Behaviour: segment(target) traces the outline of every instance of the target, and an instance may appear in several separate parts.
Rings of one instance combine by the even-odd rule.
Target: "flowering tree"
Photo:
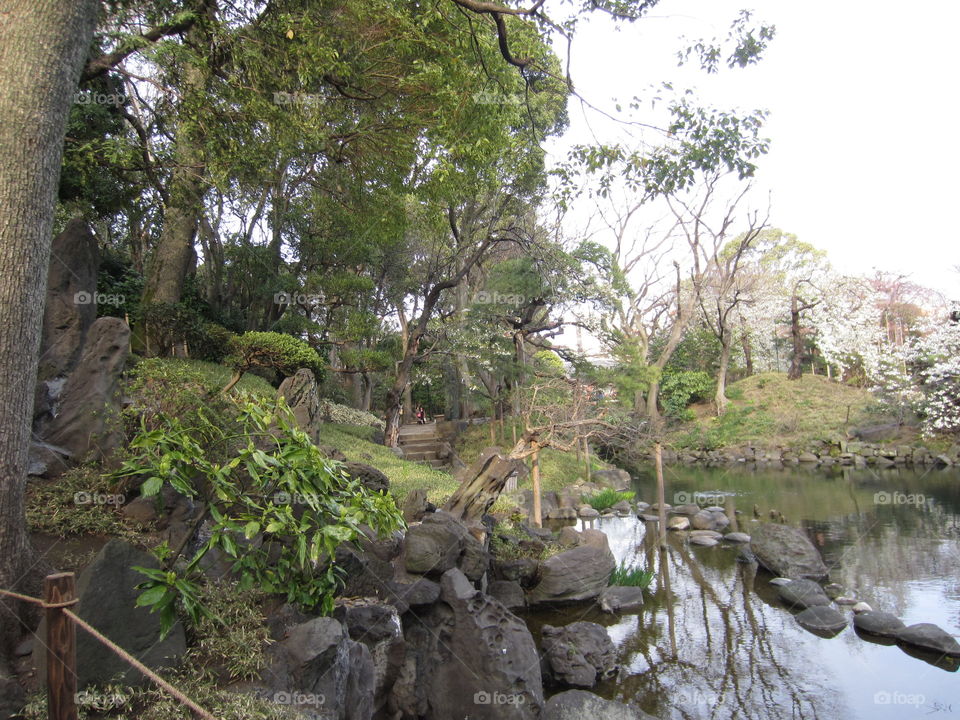
[[[915,378],[919,392],[918,411],[922,418],[924,433],[928,435],[960,432],[960,323],[957,319],[960,305],[956,305],[952,311],[931,319],[926,325],[927,333],[914,339],[910,344],[907,355],[915,371]]]

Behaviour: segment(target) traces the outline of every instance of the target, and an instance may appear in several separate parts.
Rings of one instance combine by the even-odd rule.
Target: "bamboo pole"
[[[662,461],[662,447],[660,441],[655,442],[655,464],[657,484],[658,512],[659,538],[660,549],[665,551],[667,547],[667,537],[665,499],[665,492]]]
[[[535,450],[532,455],[532,467],[531,471],[533,500],[533,522],[535,527],[542,527],[542,517],[541,494],[539,457],[539,451]]]

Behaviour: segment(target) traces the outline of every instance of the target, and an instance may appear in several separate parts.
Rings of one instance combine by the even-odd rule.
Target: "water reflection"
[[[862,638],[850,626],[834,638],[823,638],[803,630],[780,601],[767,573],[736,561],[737,546],[698,547],[689,545],[684,534],[671,534],[666,552],[658,551],[656,525],[631,518],[610,518],[596,523],[609,537],[614,555],[658,571],[650,599],[642,613],[615,618],[581,607],[534,614],[530,619],[536,635],[541,623],[560,624],[583,618],[606,625],[621,653],[622,673],[598,689],[608,697],[631,700],[661,719],[874,718],[885,720],[960,716],[960,682],[955,661],[935,663],[937,658]],[[843,471],[829,474],[803,470],[691,469],[667,468],[668,503],[675,493],[727,494],[723,506],[744,532],[751,532],[755,504],[765,521],[771,509],[783,514],[791,525],[804,529],[822,552],[832,580],[872,606],[898,615],[905,623],[932,622],[955,634],[960,630],[960,475],[955,471]],[[637,497],[649,501],[655,494],[652,476],[637,480]]]

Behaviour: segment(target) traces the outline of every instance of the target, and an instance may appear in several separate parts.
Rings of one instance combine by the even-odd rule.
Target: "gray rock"
[[[731,532],[723,535],[722,539],[727,542],[742,544],[751,542],[751,536],[742,532]]]
[[[285,379],[278,389],[278,397],[284,399],[291,410],[297,425],[300,429],[307,433],[313,443],[318,444],[320,440],[320,424],[323,420],[320,410],[320,402],[316,380],[312,371],[306,368],[301,368],[293,375]]]
[[[855,628],[863,632],[884,637],[895,637],[896,633],[904,629],[906,626],[899,618],[892,614],[880,611],[871,611],[854,615],[853,622]]]
[[[832,607],[821,605],[808,607],[796,615],[796,620],[800,625],[809,630],[827,633],[838,632],[847,626],[847,618]]]
[[[26,693],[15,678],[10,678],[0,675],[0,718],[9,718],[20,717],[21,712],[26,704]]]
[[[700,507],[695,504],[683,504],[671,507],[667,506],[670,513],[678,515],[683,515],[692,517],[701,511]]]
[[[823,590],[830,598],[834,600],[843,594],[843,587],[836,583],[829,583],[823,586]]]
[[[678,531],[689,529],[690,525],[690,520],[685,516],[672,516],[667,521],[667,530]]]
[[[382,709],[387,703],[389,691],[398,673],[403,651],[403,641],[399,616],[395,607],[370,599],[362,599],[347,605],[338,605],[333,616],[346,628],[351,639],[362,645],[369,651],[370,664],[361,656],[357,656],[360,645],[354,645],[351,649],[351,667],[358,671],[349,673],[347,694],[358,699],[360,714],[364,717]],[[368,703],[365,688],[374,686],[373,708],[370,712],[365,708]],[[367,675],[368,666],[374,671],[372,677]],[[352,706],[348,703],[348,718],[352,717],[349,711]]]
[[[604,699],[592,693],[582,690],[568,690],[553,696],[548,700],[542,720],[654,720],[656,719],[636,708],[617,702]]]
[[[719,544],[718,540],[710,537],[702,536],[694,536],[689,539],[690,544],[695,545],[706,547],[713,547]]]
[[[691,525],[694,529],[719,531],[725,528],[729,525],[729,520],[723,511],[715,511],[701,510],[690,518]]]
[[[770,580],[768,584],[775,586],[783,586],[788,584],[793,581],[789,578],[781,577],[775,577]]]
[[[408,572],[419,574],[440,575],[456,566],[465,545],[468,532],[465,526],[448,513],[439,511],[424,517],[422,524],[408,528],[405,544],[405,565]]]
[[[559,508],[554,508],[547,512],[546,517],[548,519],[561,520],[573,520],[577,518],[577,509],[570,507],[557,507]]]
[[[539,570],[540,581],[528,593],[527,600],[530,605],[542,603],[582,601],[597,597],[607,585],[611,573],[616,565],[614,557],[608,548],[600,548],[584,544],[552,556],[540,563]]]
[[[864,602],[858,602],[851,607],[853,612],[858,614],[860,613],[871,612],[873,609],[868,603]]]
[[[525,624],[496,600],[472,589],[469,582],[459,569],[450,569],[441,580],[442,591],[440,601],[413,614],[403,616],[405,652],[397,679],[390,693],[391,716],[437,720],[468,717],[480,720],[537,720],[541,717],[543,702],[539,657],[532,637]],[[510,698],[514,702],[494,702],[503,697]]]
[[[525,608],[526,603],[525,596],[522,587],[518,581],[496,580],[489,584],[487,590],[487,594],[501,602],[507,609],[512,610]]]
[[[659,522],[659,516],[650,514],[642,514],[637,517],[645,522]]]
[[[688,533],[689,538],[703,537],[718,540],[722,539],[724,536],[719,532],[711,530],[693,530]]]
[[[773,523],[764,523],[755,528],[751,537],[751,547],[759,563],[776,575],[797,579],[802,578],[820,579],[826,576],[828,571],[818,551],[803,532],[789,526]]]
[[[598,681],[612,676],[617,671],[616,650],[605,628],[593,622],[578,621],[562,627],[544,625],[542,629],[542,644],[546,663],[554,680],[559,684],[573,687],[588,688],[595,686]]]
[[[579,510],[579,517],[586,519],[594,519],[600,516],[600,512],[591,507],[587,506]]]
[[[344,464],[344,470],[347,476],[358,481],[369,490],[376,492],[387,493],[390,485],[388,477],[382,472],[376,468],[362,463],[352,462],[348,462]]]
[[[609,586],[602,591],[598,598],[598,604],[603,612],[612,613],[637,611],[643,607],[644,601],[642,588],[633,586]]]
[[[165,639],[160,640],[160,621],[157,613],[151,613],[148,607],[134,607],[140,592],[135,587],[147,578],[131,568],[135,566],[158,568],[153,556],[125,542],[115,539],[106,544],[78,578],[76,589],[79,600],[76,611],[79,616],[151,669],[175,668],[186,651],[185,631],[177,622]],[[125,685],[145,685],[149,680],[102,644],[84,632],[78,630],[76,639],[77,687],[81,689],[91,684],[107,684],[117,675]],[[39,642],[34,650],[34,662],[40,677],[46,677],[46,647]],[[37,633],[40,638],[46,635],[45,619]]]
[[[955,638],[936,625],[929,623],[922,623],[909,626],[895,632],[892,636],[898,641],[925,650],[939,653],[953,657],[960,657],[960,645]]]
[[[632,511],[632,506],[628,500],[621,500],[613,505],[610,509],[621,515],[629,515]]]
[[[403,501],[402,511],[405,522],[409,524],[421,521],[428,512],[432,512],[436,509],[434,505],[428,501],[426,492],[422,487],[409,491]]]
[[[834,602],[838,605],[847,606],[852,606],[857,604],[859,602],[854,598],[845,596],[840,596],[834,598]]]
[[[438,600],[440,593],[440,584],[425,578],[421,578],[411,583],[403,583],[391,581],[387,583],[389,591],[385,599],[396,607],[399,613],[404,613],[410,608],[414,608],[431,605]]]
[[[611,469],[596,470],[591,473],[591,479],[596,483],[617,489],[629,487],[631,483],[631,477],[629,473],[624,470],[617,468],[609,468]]]
[[[122,443],[122,433],[119,420],[122,398],[118,387],[129,351],[130,329],[122,319],[102,316],[91,325],[79,360],[66,380],[56,413],[42,431],[43,440],[66,450],[75,458],[80,459],[92,452],[95,458],[102,458]]]
[[[570,547],[575,547],[580,544],[581,539],[580,534],[573,526],[565,526],[559,531],[558,541],[561,546],[569,548]]]
[[[830,601],[819,584],[814,581],[799,579],[778,587],[778,594],[787,606],[805,608],[830,605]]]

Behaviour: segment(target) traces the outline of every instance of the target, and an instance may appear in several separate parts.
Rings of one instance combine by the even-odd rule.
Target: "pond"
[[[527,619],[538,641],[541,624],[560,625],[582,619],[604,624],[620,653],[621,675],[600,685],[596,691],[607,697],[632,702],[659,719],[741,719],[908,720],[914,718],[960,718],[960,678],[955,661],[933,665],[933,659],[863,638],[850,625],[834,638],[823,638],[804,630],[778,598],[768,572],[737,561],[738,548],[723,544],[710,548],[690,545],[682,533],[671,533],[662,564],[655,524],[632,518],[601,518],[592,525],[606,532],[616,558],[657,571],[644,611],[619,618],[579,607],[530,614]],[[666,467],[667,502],[677,504],[695,499],[737,510],[735,528],[748,533],[774,509],[785,516],[787,524],[804,529],[819,548],[830,571],[830,580],[877,610],[894,613],[907,624],[931,622],[955,635],[960,633],[960,470],[805,470],[799,467],[779,470]],[[656,491],[652,474],[635,479],[636,499],[655,503]],[[755,520],[755,505],[763,519]]]

